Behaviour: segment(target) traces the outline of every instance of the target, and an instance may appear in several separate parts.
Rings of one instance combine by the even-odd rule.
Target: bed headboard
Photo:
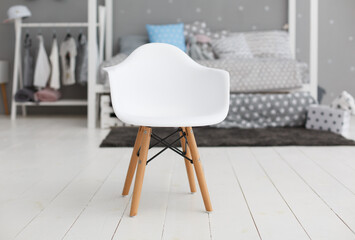
[[[233,31],[269,30],[282,29],[287,22],[289,27],[291,49],[294,57],[296,57],[296,50],[297,0],[277,0],[261,1],[253,0],[249,1],[239,0],[221,0],[217,1],[187,0],[149,0],[145,1],[117,0],[106,0],[106,6],[111,6],[111,11],[106,16],[107,27],[106,38],[106,56],[111,56],[112,52],[117,52],[117,40],[120,36],[130,34],[140,34],[145,33],[145,24],[163,24],[175,22],[191,22],[197,20],[205,20],[212,30],[226,29]],[[318,75],[318,10],[319,0],[310,0],[310,73],[311,83],[304,89],[311,92],[313,96],[317,99]]]

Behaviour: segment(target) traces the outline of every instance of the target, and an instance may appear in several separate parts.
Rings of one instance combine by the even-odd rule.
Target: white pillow
[[[292,59],[292,56],[290,46],[289,36],[287,32],[283,31],[265,31],[263,32],[251,32],[245,33],[245,38],[250,49],[252,53],[255,58],[269,58],[288,59]]]
[[[222,59],[235,58],[253,58],[253,55],[248,45],[244,35],[243,33],[235,33],[227,37],[215,40],[212,42],[213,50],[218,57],[218,58]]]

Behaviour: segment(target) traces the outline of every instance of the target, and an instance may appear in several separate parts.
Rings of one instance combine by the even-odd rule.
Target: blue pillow
[[[153,43],[157,42],[161,43],[165,43],[173,45],[179,48],[184,51],[186,51],[184,32],[184,25],[185,24],[181,23],[179,24],[157,25],[146,25],[147,33],[148,31],[149,41]]]

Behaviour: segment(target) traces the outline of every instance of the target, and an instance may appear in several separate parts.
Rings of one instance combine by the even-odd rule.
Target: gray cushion
[[[288,33],[284,31],[265,31],[261,32],[251,32],[245,33],[245,37],[251,51],[256,58],[271,58],[288,59],[292,59],[292,57]]]
[[[222,59],[231,58],[253,58],[253,55],[246,41],[245,37],[243,33],[239,33],[241,34],[235,34],[231,35],[228,37],[218,39],[213,41],[212,45],[214,51],[218,57]]]
[[[122,36],[119,41],[120,53],[123,53],[128,55],[132,53],[134,50],[140,46],[145,44],[148,43],[148,36],[144,35],[125,35],[127,36]]]

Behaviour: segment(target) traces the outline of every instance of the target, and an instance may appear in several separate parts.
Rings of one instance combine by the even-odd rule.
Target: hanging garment
[[[65,85],[70,85],[75,84],[75,60],[77,53],[76,45],[75,41],[73,37],[68,37],[61,43],[60,50],[60,54],[62,66],[62,84]]]
[[[52,102],[57,101],[60,97],[61,96],[60,92],[54,89],[48,88],[49,87],[42,89],[35,93],[35,99],[36,101],[45,102]]]
[[[23,77],[24,87],[29,87],[33,86],[34,66],[34,60],[32,52],[32,40],[29,35],[30,34],[26,34],[25,40],[24,43],[24,47],[23,66]]]
[[[81,84],[85,84],[87,83],[88,71],[88,57],[87,40],[85,35],[81,34],[80,33],[78,40],[77,56],[76,61],[76,81]]]
[[[34,74],[34,86],[39,87],[44,87],[46,86],[50,76],[50,71],[51,69],[47,54],[44,45],[43,41],[43,37],[42,35],[38,35],[39,44],[37,57],[36,62],[36,64]]]
[[[57,39],[55,36],[53,39],[51,53],[49,59],[50,57],[51,67],[51,73],[49,86],[54,89],[59,89],[60,87],[60,74],[59,59],[59,55]]]

